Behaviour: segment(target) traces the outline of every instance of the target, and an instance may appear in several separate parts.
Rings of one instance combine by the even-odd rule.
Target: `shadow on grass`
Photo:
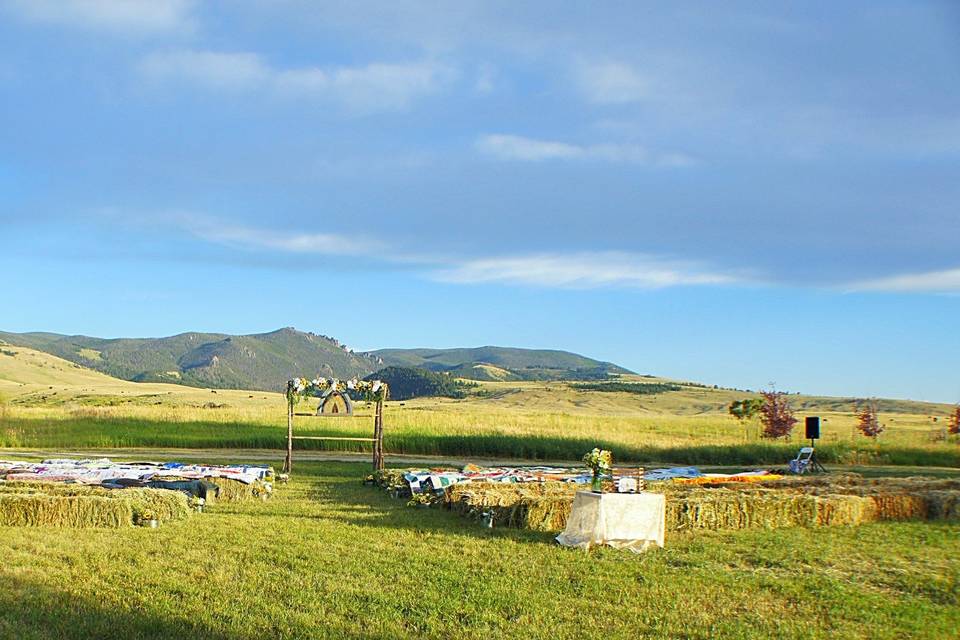
[[[15,638],[19,640],[82,639],[167,640],[171,639],[242,640],[259,637],[281,637],[290,632],[289,626],[282,621],[277,625],[252,623],[249,629],[241,631],[227,631],[216,626],[183,617],[165,616],[137,609],[136,584],[128,585],[131,593],[130,608],[111,606],[97,600],[95,593],[80,595],[59,590],[38,582],[0,572],[0,638]],[[349,630],[311,627],[297,630],[294,637],[333,637],[354,640],[366,639],[385,640],[393,636],[366,632],[359,634]]]
[[[154,638],[158,639],[177,638],[206,638],[210,640],[238,640],[243,636],[230,634],[184,619],[168,618],[132,609],[110,607],[90,596],[63,592],[20,577],[0,574],[2,578],[0,589],[0,638],[76,638],[80,639],[101,638]]]
[[[465,536],[487,540],[508,540],[519,543],[543,545],[554,545],[555,533],[509,528],[486,528],[480,523],[460,516],[452,511],[441,506],[407,506],[407,499],[394,498],[381,488],[361,483],[360,479],[338,477],[332,481],[319,479],[312,483],[308,492],[312,499],[330,506],[330,512],[319,517],[336,520],[350,525],[383,529],[395,529],[421,534],[445,534],[453,536]]]
[[[676,447],[630,446],[603,438],[576,438],[499,434],[442,435],[410,433],[389,433],[389,424],[384,444],[386,454],[430,455],[466,458],[513,458],[531,460],[558,460],[579,461],[584,452],[597,446],[614,451],[617,462],[686,464],[693,465],[785,465],[799,450],[798,443],[771,442],[718,445],[693,445]],[[196,421],[182,422],[149,421],[133,418],[112,418],[71,417],[63,420],[8,418],[0,422],[0,446],[40,448],[118,448],[127,447],[284,449],[286,445],[285,429],[261,424]],[[960,467],[960,447],[924,448],[873,444],[830,443],[817,446],[819,460],[828,464],[879,464],[921,466]],[[370,443],[307,440],[296,443],[299,451],[371,452]],[[298,430],[299,435],[328,436],[348,435],[344,430],[314,428]],[[359,427],[348,434],[364,436],[367,432]]]

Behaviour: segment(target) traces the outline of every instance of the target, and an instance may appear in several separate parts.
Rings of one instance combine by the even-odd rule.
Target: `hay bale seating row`
[[[133,525],[134,514],[131,502],[121,499],[96,496],[57,496],[41,494],[18,494],[6,493],[0,495],[0,526],[104,527],[116,528]]]
[[[666,528],[671,531],[854,525],[883,520],[930,519],[960,519],[960,484],[956,481],[931,481],[923,479],[906,479],[860,482],[846,479],[840,484],[818,481],[809,484],[790,482],[774,487],[750,485],[709,488],[661,483],[650,486],[650,490],[666,494]],[[520,484],[471,483],[453,486],[445,492],[444,500],[447,507],[467,517],[479,520],[492,517],[494,525],[549,531],[562,531],[571,510],[573,495],[580,487],[564,483]]]
[[[78,485],[61,485],[50,483],[35,483],[18,482],[0,484],[0,526],[118,527],[131,526],[151,516],[160,522],[183,520],[192,513],[189,497],[180,492],[157,489],[134,488],[126,489],[108,489]]]
[[[115,495],[118,489],[111,489],[94,485],[71,484],[30,480],[31,481],[12,481],[0,482],[0,492],[14,488],[18,488],[33,492],[38,491],[52,495],[95,495],[108,496]],[[237,480],[226,478],[212,478],[209,480],[219,487],[219,493],[215,499],[208,497],[207,502],[212,504],[215,500],[227,502],[241,501],[253,498],[261,498],[268,496],[270,492],[264,482],[258,481],[248,484]],[[146,490],[134,487],[120,491]],[[170,494],[180,492],[163,490]]]

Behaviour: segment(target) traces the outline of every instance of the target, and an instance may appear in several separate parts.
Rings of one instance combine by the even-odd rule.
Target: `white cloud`
[[[600,104],[620,104],[648,100],[651,96],[651,80],[642,75],[629,65],[617,62],[586,63],[581,61],[575,68],[575,81],[580,91],[588,101]]]
[[[522,256],[486,258],[471,260],[434,273],[435,279],[446,282],[470,284],[483,283],[505,283],[560,288],[593,288],[617,286],[650,289],[687,285],[720,285],[738,283],[740,279],[731,275],[710,272],[693,263],[665,260],[652,256],[621,252],[581,252],[568,254],[542,254]]]
[[[503,160],[518,161],[580,160],[647,164],[674,167],[684,167],[696,164],[695,158],[679,153],[656,154],[637,144],[627,144],[603,143],[581,145],[558,141],[542,140],[507,134],[490,134],[481,136],[476,142],[476,148],[486,154]]]
[[[3,5],[27,21],[126,34],[139,34],[190,30],[194,27],[191,13],[194,5],[194,0],[6,0]]]
[[[223,89],[258,90],[284,96],[334,100],[353,110],[370,111],[405,108],[414,100],[437,91],[456,77],[456,71],[448,66],[432,61],[405,63],[376,63],[352,67],[310,67],[282,69],[271,66],[259,54],[244,52],[221,52],[181,50],[152,54],[142,60],[138,68],[146,76],[156,81],[181,81],[216,90]]]
[[[259,228],[233,224],[204,217],[187,215],[178,215],[173,217],[176,224],[198,238],[211,242],[237,248],[259,250],[276,251],[287,253],[350,256],[371,255],[383,250],[383,246],[378,242],[331,233],[301,233],[295,232],[285,233]]]
[[[682,286],[716,286],[762,284],[748,272],[724,271],[699,262],[624,251],[596,251],[550,252],[501,256],[462,257],[450,255],[409,252],[402,247],[380,239],[336,232],[320,233],[275,230],[214,217],[199,213],[176,211],[145,215],[113,208],[96,210],[96,215],[112,225],[123,224],[145,229],[174,230],[199,240],[236,250],[266,255],[351,257],[380,263],[386,268],[413,269],[424,277],[436,281],[464,285],[494,283],[565,289],[627,288],[654,289]]]
[[[480,94],[489,94],[496,88],[497,78],[497,71],[492,65],[484,63],[480,65],[477,71],[473,89]]]
[[[308,68],[279,71],[275,73],[275,85],[281,91],[312,96],[332,95],[348,106],[360,109],[404,108],[414,99],[433,93],[454,76],[455,72],[447,66],[431,62],[400,63],[399,64],[375,63],[357,67],[317,68]]]
[[[906,292],[929,293],[960,293],[960,268],[952,269],[899,275],[866,281],[854,284],[849,288],[859,291]]]
[[[139,68],[144,75],[159,80],[170,78],[176,78],[193,83],[218,89],[247,89],[264,85],[271,78],[271,71],[258,55],[251,53],[227,53],[204,51],[172,51],[152,54],[141,60]]]
[[[583,147],[562,142],[539,140],[514,135],[492,134],[481,136],[476,143],[477,148],[487,154],[503,159],[513,160],[536,161],[559,159],[570,159],[583,157],[585,152]]]

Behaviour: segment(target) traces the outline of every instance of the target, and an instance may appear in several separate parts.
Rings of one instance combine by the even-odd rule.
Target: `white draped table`
[[[575,497],[571,513],[565,529],[556,539],[560,545],[588,549],[593,545],[606,545],[616,548],[626,548],[638,554],[654,544],[664,547],[665,511],[665,495],[656,493],[606,493],[602,494],[584,491],[578,491]]]

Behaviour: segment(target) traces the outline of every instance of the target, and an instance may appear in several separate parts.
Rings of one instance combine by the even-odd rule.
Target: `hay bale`
[[[117,528],[131,525],[133,521],[133,510],[130,501],[92,495],[84,496],[53,496],[39,493],[27,494],[3,493],[0,497],[0,525],[11,526],[99,527]]]
[[[250,484],[232,479],[211,477],[206,479],[217,485],[220,490],[216,498],[218,500],[228,502],[240,501],[268,496],[270,492],[267,484],[261,481],[256,481]]]
[[[866,522],[871,522],[877,520],[877,512],[875,504],[872,500],[860,496],[840,494],[831,494],[813,497],[816,505],[816,513],[815,526],[857,526]]]
[[[165,522],[185,519],[192,513],[189,498],[181,492],[158,489],[139,488],[111,489],[95,486],[30,482],[19,482],[0,485],[0,497],[11,495],[38,497],[37,504],[43,503],[42,498],[50,498],[56,500],[67,500],[73,498],[94,498],[125,503],[132,514],[128,523],[138,521],[144,513],[153,513],[158,521]],[[65,524],[59,526],[98,526],[96,525],[75,525]],[[95,502],[91,504],[103,504]]]
[[[477,520],[492,518],[494,525],[543,531],[558,531],[563,529],[571,511],[573,498],[578,487],[569,483],[468,483],[455,485],[449,488],[445,494],[446,503],[448,507],[466,517]]]
[[[34,481],[12,481],[0,486],[0,493],[39,494],[58,496],[97,496],[108,497],[116,494],[116,490],[108,489],[95,485],[71,484]]]
[[[152,513],[159,522],[165,522],[183,520],[191,516],[190,498],[182,492],[159,489],[139,488],[112,490],[120,495],[116,498],[128,501],[132,507],[134,523],[140,521],[145,513]]]
[[[723,489],[719,490],[692,492],[688,495],[667,500],[666,529],[675,531],[704,529],[709,530],[720,530],[754,528],[775,528],[814,525],[816,518],[816,501],[810,497],[798,494],[769,491],[744,492]]]
[[[933,519],[960,519],[960,491],[942,490],[935,490],[927,492],[926,496],[928,511],[928,518]]]
[[[926,499],[922,495],[910,494],[878,493],[867,496],[876,506],[876,516],[878,520],[899,520],[926,519],[928,514],[928,507]]]

